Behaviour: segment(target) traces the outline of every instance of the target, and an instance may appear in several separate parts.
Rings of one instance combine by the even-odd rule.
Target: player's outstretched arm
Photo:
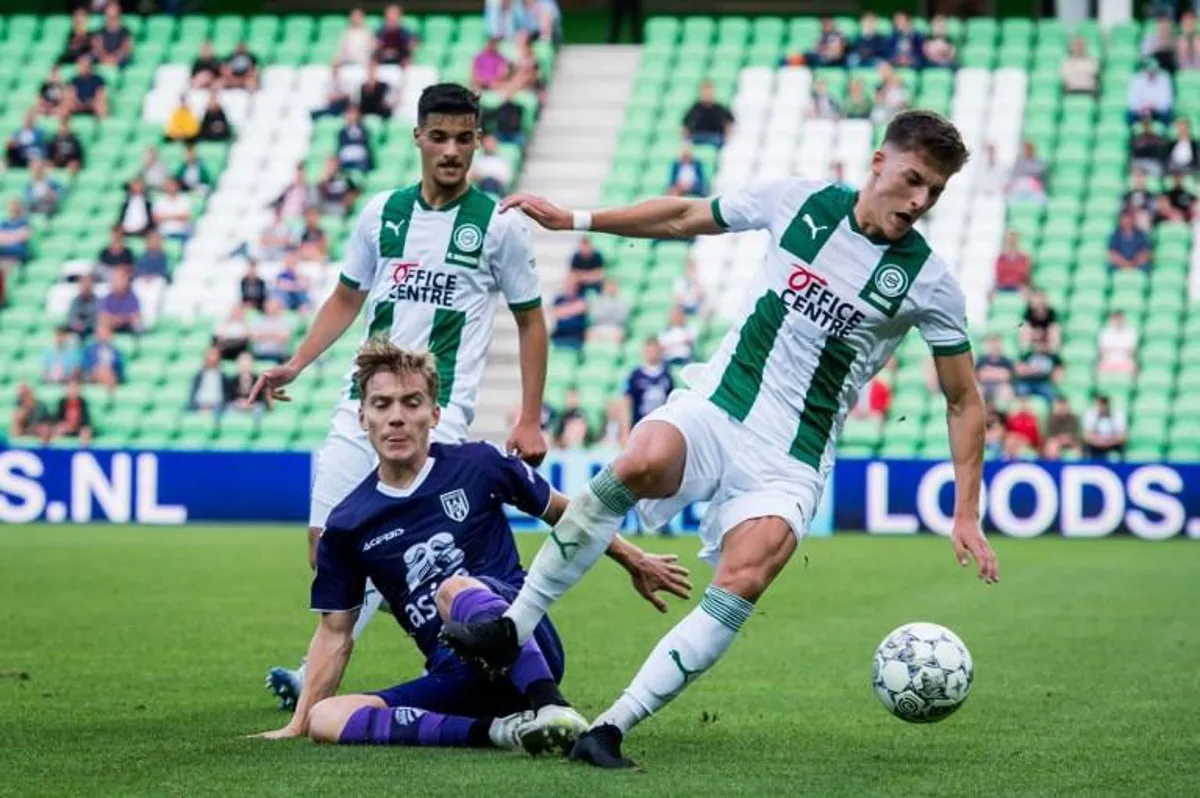
[[[539,196],[528,194],[516,194],[502,200],[502,210],[518,208],[544,228],[551,230],[590,230],[628,237],[663,239],[688,239],[700,235],[713,235],[726,232],[714,216],[711,200],[667,196],[653,198],[625,207],[589,212],[564,209]]]
[[[282,739],[305,736],[308,732],[310,710],[319,702],[334,695],[342,679],[350,658],[353,646],[353,627],[359,613],[355,610],[350,612],[327,612],[322,614],[321,620],[311,642],[306,662],[303,686],[294,714],[287,725],[279,729],[258,734],[253,736],[269,739]]]
[[[971,558],[975,558],[980,578],[987,583],[998,582],[998,567],[996,558],[981,529],[979,514],[979,504],[986,422],[984,404],[975,379],[973,358],[968,350],[958,354],[935,357],[934,361],[940,385],[946,399],[948,432],[955,477],[955,502],[952,541],[957,559],[964,568]]]

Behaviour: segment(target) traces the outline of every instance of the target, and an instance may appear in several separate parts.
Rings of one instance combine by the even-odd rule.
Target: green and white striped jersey
[[[730,231],[767,230],[771,234],[764,265],[750,291],[740,324],[729,332],[708,363],[690,368],[685,376],[690,385],[760,437],[826,476],[832,467],[837,436],[862,387],[883,367],[908,330],[915,325],[936,356],[969,352],[963,293],[949,269],[914,229],[896,243],[865,235],[851,213],[858,194],[828,183],[790,180],[763,183],[711,201],[716,222]]]
[[[525,216],[517,210],[499,214],[496,202],[475,187],[451,204],[433,210],[421,198],[419,185],[378,194],[366,205],[349,240],[340,281],[347,286],[366,292],[366,336],[387,334],[392,342],[405,348],[428,349],[435,355],[441,383],[438,401],[447,419],[463,430],[473,421],[475,402],[492,336],[496,295],[501,292],[512,310],[528,310],[541,305],[541,289],[535,270],[531,233]],[[349,377],[342,396],[356,399]]]

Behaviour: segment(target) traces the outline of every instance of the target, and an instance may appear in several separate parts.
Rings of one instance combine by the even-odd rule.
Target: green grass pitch
[[[953,565],[948,543],[932,538],[887,539],[846,536],[807,543],[769,594],[726,659],[659,716],[642,725],[626,744],[642,769],[618,774],[497,752],[315,746],[305,741],[271,742],[242,737],[286,721],[260,685],[267,666],[295,663],[312,631],[302,530],[257,527],[160,529],[0,527],[0,795],[104,795],[725,796],[1200,795],[1200,546],[1193,542],[997,540],[1002,582],[988,589]],[[566,692],[589,717],[601,711],[621,690],[659,636],[688,609],[681,601],[662,617],[633,594],[617,567],[605,562],[554,613],[569,652]],[[870,654],[887,631],[910,619],[939,621],[960,633],[974,654],[977,670],[973,694],[959,714],[936,726],[910,726],[888,716],[869,691]],[[360,642],[343,688],[378,689],[419,672],[419,659],[389,617],[381,616]],[[647,540],[649,549],[678,551],[705,585],[708,569],[694,560],[695,539]],[[521,549],[529,557],[541,539],[523,535]]]

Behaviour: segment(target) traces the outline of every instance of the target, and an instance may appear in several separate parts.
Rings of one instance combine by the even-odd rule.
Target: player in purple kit
[[[333,510],[319,544],[310,606],[322,616],[309,648],[307,674],[293,717],[285,727],[259,735],[272,739],[305,736],[322,743],[522,748],[531,753],[567,749],[588,724],[563,697],[558,686],[564,671],[563,647],[549,619],[543,620],[502,680],[482,676],[437,641],[444,620],[468,622],[500,617],[523,583],[525,576],[502,505],[508,504],[555,524],[568,501],[519,459],[485,443],[431,444],[428,436],[438,420],[438,375],[432,355],[404,351],[384,339],[372,339],[360,350],[354,377],[360,399],[360,419],[381,464]],[[399,624],[425,654],[425,676],[378,692],[335,696],[353,649],[352,631],[368,577],[389,603]],[[686,598],[690,590],[686,570],[670,556],[650,555],[618,537],[608,553],[630,573],[636,590],[664,612],[665,604],[655,593],[661,589]]]

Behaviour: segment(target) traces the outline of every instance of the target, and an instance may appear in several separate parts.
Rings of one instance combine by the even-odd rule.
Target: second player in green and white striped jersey
[[[365,207],[348,245],[340,281],[366,293],[364,338],[381,333],[403,348],[426,346],[435,355],[441,383],[442,424],[466,431],[470,424],[492,334],[497,293],[502,294],[511,310],[535,309],[542,302],[529,225],[519,210],[500,214],[495,200],[474,187],[452,203],[435,209],[426,205],[417,185],[376,195]],[[356,399],[349,376],[342,397]]]
[[[826,475],[832,467],[836,437],[861,388],[881,369],[909,329],[915,325],[937,356],[969,351],[964,297],[951,271],[914,229],[895,242],[868,235],[858,227],[853,212],[857,193],[831,184],[798,180],[784,180],[756,185],[712,200],[712,214],[717,223],[730,231],[767,230],[770,234],[768,251],[737,326],[729,332],[708,363],[690,368],[685,377],[692,387],[768,443]]]

